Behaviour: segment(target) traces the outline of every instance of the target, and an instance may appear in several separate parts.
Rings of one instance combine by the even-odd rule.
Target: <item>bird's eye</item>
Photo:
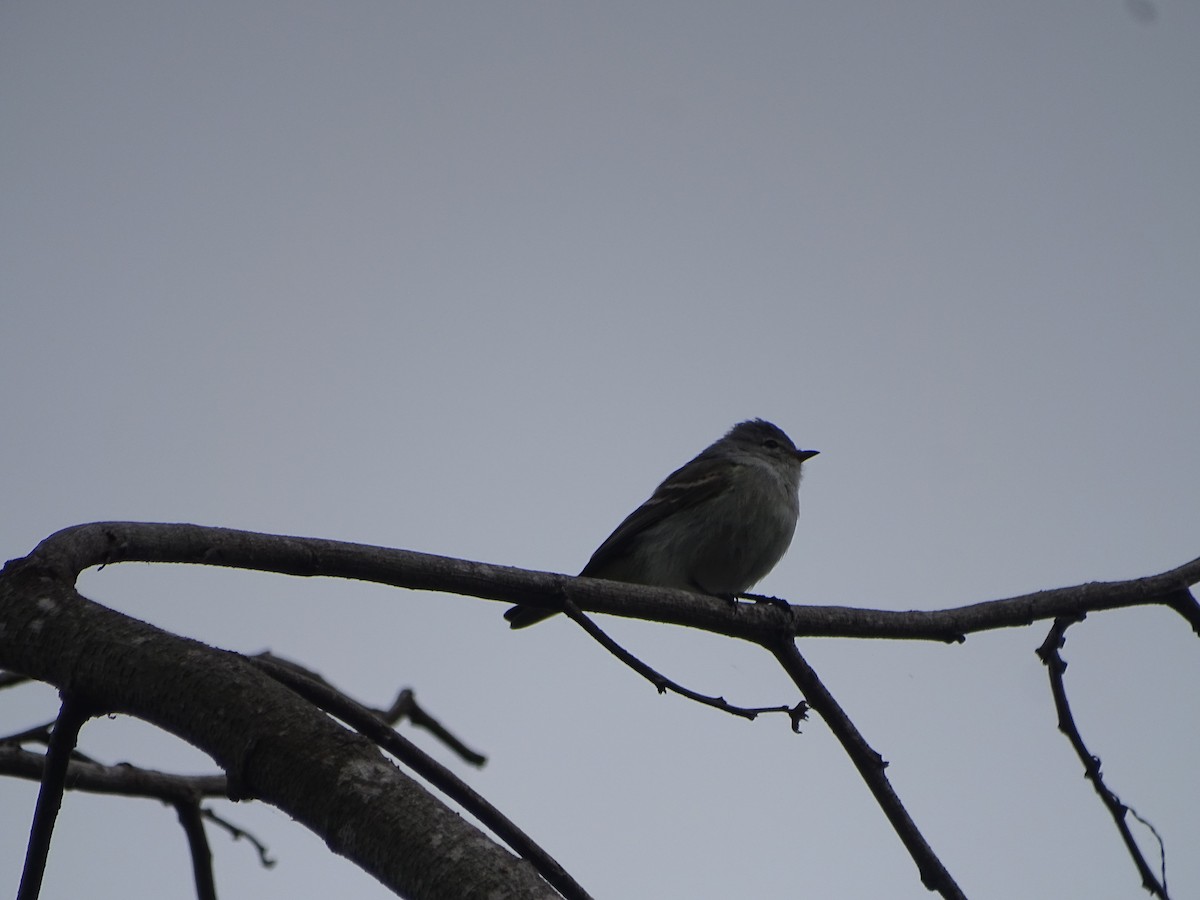
[[[767,439],[763,442],[763,446],[768,449],[778,449],[780,445],[778,441],[774,439]]]

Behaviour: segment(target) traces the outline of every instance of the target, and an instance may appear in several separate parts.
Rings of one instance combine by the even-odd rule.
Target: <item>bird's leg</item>
[[[730,607],[736,609],[738,598],[738,594],[730,593],[714,592],[709,590],[695,580],[691,580],[691,585],[696,592],[715,597],[724,601],[730,605]]]

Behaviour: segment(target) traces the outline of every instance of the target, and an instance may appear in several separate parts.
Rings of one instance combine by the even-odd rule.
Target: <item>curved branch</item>
[[[1100,610],[1145,605],[1164,605],[1181,614],[1200,635],[1200,607],[1186,588],[1200,581],[1200,557],[1165,573],[1125,581],[1089,583],[935,611],[897,611],[838,606],[791,606],[781,613],[775,604],[736,605],[687,591],[625,584],[521,569],[375,546],[183,524],[108,522],[69,527],[45,539],[27,558],[8,564],[49,570],[59,577],[75,577],[86,568],[126,561],[199,564],[267,571],[305,577],[337,577],[561,610],[566,596],[583,610],[682,625],[760,643],[776,639],[782,614],[788,617],[786,628],[794,637],[810,636],[962,641],[967,634]]]
[[[796,714],[795,709],[785,706],[746,708],[730,704],[724,697],[704,695],[683,686],[663,675],[623,648],[581,611],[571,600],[566,599],[562,611],[611,654],[651,683],[660,694],[669,691],[698,703],[753,721],[760,714],[771,713]]]
[[[271,857],[267,846],[251,833],[235,825],[217,814],[210,807],[201,807],[201,815],[205,820],[224,830],[235,842],[244,839],[253,847],[259,858],[260,865],[264,868],[269,869],[275,866],[276,860]]]
[[[935,611],[893,611],[830,606],[791,606],[783,602],[729,605],[726,601],[689,592],[553,574],[366,545],[196,526],[113,522],[71,527],[47,538],[27,558],[6,565],[3,576],[49,582],[72,582],[84,568],[124,561],[163,562],[224,566],[296,575],[349,578],[415,589],[448,592],[556,610],[584,610],[682,625],[755,642],[773,653],[842,742],[919,866],[923,883],[951,898],[962,893],[923,839],[883,775],[884,763],[862,738],[794,646],[795,635],[961,641],[971,632],[1026,625],[1038,620],[1080,616],[1088,611],[1159,604],[1176,611],[1200,634],[1200,606],[1187,588],[1200,581],[1200,558],[1165,573],[1119,582],[1091,583]],[[0,656],[0,663],[63,687],[62,682],[33,670]],[[236,790],[245,791],[241,764],[227,771]]]

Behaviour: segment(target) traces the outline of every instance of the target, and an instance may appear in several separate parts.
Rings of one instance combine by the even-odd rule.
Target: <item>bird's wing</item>
[[[732,483],[732,465],[726,460],[699,457],[686,464],[663,481],[648,500],[631,513],[598,548],[580,574],[584,576],[603,576],[603,572],[612,561],[625,557],[648,530],[669,517],[706,501],[728,490]]]

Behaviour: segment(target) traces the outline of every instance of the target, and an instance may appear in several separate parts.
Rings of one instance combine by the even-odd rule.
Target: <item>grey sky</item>
[[[0,11],[0,265],[5,559],[67,524],[113,518],[184,521],[375,543],[570,573],[662,477],[742,417],[766,416],[822,455],[807,466],[796,545],[760,588],[793,601],[929,609],[1085,581],[1151,574],[1199,555],[1200,252],[1200,4],[1160,1],[1144,22],[1124,2],[802,4],[6,3]],[[927,897],[910,860],[820,721],[793,736],[782,721],[741,722],[655,693],[563,621],[509,634],[494,603],[344,584],[126,565],[87,576],[84,592],[132,615],[227,648],[288,654],[375,705],[404,685],[491,762],[468,778],[600,897]],[[1055,725],[1043,669],[1034,655],[1045,626],[945,646],[806,641],[800,646],[877,750],[915,819],[970,897],[1141,897],[1136,874]],[[1200,654],[1182,622],[1162,611],[1098,614],[1068,633],[1068,682],[1081,724],[1115,789],[1166,836],[1172,892],[1200,895],[1195,757]],[[69,796],[44,896],[192,897],[182,833],[158,804]],[[225,897],[384,896],[384,890],[271,809],[224,804],[224,813],[268,841],[281,864],[263,873],[245,848],[213,835],[218,886]],[[618,621],[611,630],[651,663],[694,688],[751,705],[795,702],[794,692],[761,654],[701,635]],[[209,772],[200,754],[135,722],[101,720],[84,731],[84,749],[103,759]],[[0,883],[16,884],[35,787],[0,781]],[[51,717],[52,691],[0,695],[0,731]]]

